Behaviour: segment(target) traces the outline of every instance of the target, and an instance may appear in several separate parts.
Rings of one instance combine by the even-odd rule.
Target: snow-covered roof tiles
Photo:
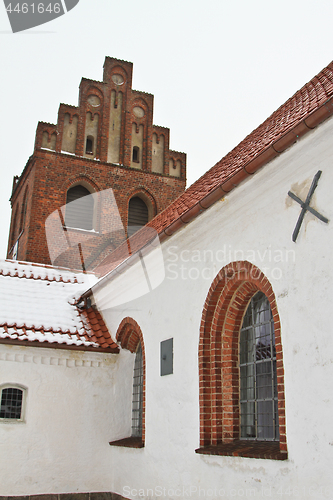
[[[91,350],[101,350],[111,352],[118,352],[118,347],[112,339],[100,314],[92,308],[86,309],[78,307],[76,303],[82,293],[96,281],[96,277],[91,274],[86,274],[49,266],[5,260],[0,262],[0,342],[14,342],[21,341],[61,345],[64,348],[69,348]]]

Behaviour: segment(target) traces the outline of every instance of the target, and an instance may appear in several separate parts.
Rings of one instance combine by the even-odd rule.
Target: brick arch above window
[[[133,318],[127,317],[123,319],[118,328],[116,336],[116,339],[123,349],[126,349],[133,353],[136,352],[139,342],[141,342],[142,349],[144,354],[144,344],[142,332],[137,322]]]
[[[200,331],[199,354],[200,431],[200,448],[196,451],[200,453],[280,459],[287,458],[285,415],[284,376],[280,322],[275,297],[271,284],[259,268],[248,262],[232,262],[222,269],[215,278],[208,293],[203,310]],[[278,443],[273,443],[258,441],[240,441],[239,385],[239,335],[244,315],[251,298],[259,291],[263,292],[270,304],[274,323],[277,375],[279,427],[280,438]]]

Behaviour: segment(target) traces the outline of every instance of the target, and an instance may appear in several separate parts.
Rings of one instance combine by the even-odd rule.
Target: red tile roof
[[[82,308],[77,305],[77,300],[89,285],[89,277],[96,281],[95,277],[61,268],[7,260],[0,262],[0,343],[21,343],[22,341],[31,345],[48,346],[74,349],[115,353],[120,352],[117,344],[113,341],[101,315],[91,307],[87,309]]]

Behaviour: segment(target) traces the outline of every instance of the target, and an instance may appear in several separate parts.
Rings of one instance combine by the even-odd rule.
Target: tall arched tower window
[[[65,222],[67,227],[78,228],[88,230],[93,230],[93,223],[94,201],[92,196],[88,196],[91,194],[83,185],[78,185],[69,189],[67,193],[66,204]]]
[[[148,212],[148,208],[145,202],[138,196],[135,196],[130,199],[129,203],[128,216],[128,237],[132,236],[139,228],[147,224],[149,219]]]

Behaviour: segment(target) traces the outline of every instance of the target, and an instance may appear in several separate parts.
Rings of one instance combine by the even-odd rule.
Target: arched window
[[[138,196],[135,196],[130,199],[129,203],[128,218],[128,237],[132,236],[138,229],[144,226],[148,223],[148,208],[145,202]]]
[[[7,386],[4,386],[1,390],[1,398],[0,415],[0,419],[12,420],[19,421],[23,421],[23,408],[25,391],[23,388]]]
[[[132,161],[136,163],[139,163],[140,161],[140,151],[139,147],[135,146],[133,148]]]
[[[284,375],[280,321],[273,289],[266,276],[254,265],[246,261],[230,263],[218,273],[209,290],[203,310],[200,332],[199,355],[200,429],[200,448],[196,450],[197,453],[264,458],[283,460],[287,458],[287,447],[285,417]]]
[[[139,343],[137,349],[135,358],[133,378],[132,408],[132,437],[142,437],[142,423],[143,401],[143,363],[141,343]]]
[[[251,300],[244,317],[240,335],[239,357],[240,381],[240,439],[270,440],[279,441],[278,408],[276,362],[276,354],[274,328],[272,313],[268,299],[262,292],[258,292]]]
[[[145,352],[144,341],[141,329],[134,319],[128,317],[123,319],[118,329],[116,336],[117,341],[122,349],[126,349],[135,354],[134,367],[132,383],[132,399],[131,404],[132,410],[130,415],[125,420],[128,431],[128,437],[108,443],[113,446],[122,446],[138,448],[144,447],[145,437]]]
[[[78,228],[88,230],[93,230],[93,223],[94,201],[92,196],[88,196],[91,194],[83,185],[78,185],[69,189],[67,193],[65,220],[66,226],[74,228]]]

